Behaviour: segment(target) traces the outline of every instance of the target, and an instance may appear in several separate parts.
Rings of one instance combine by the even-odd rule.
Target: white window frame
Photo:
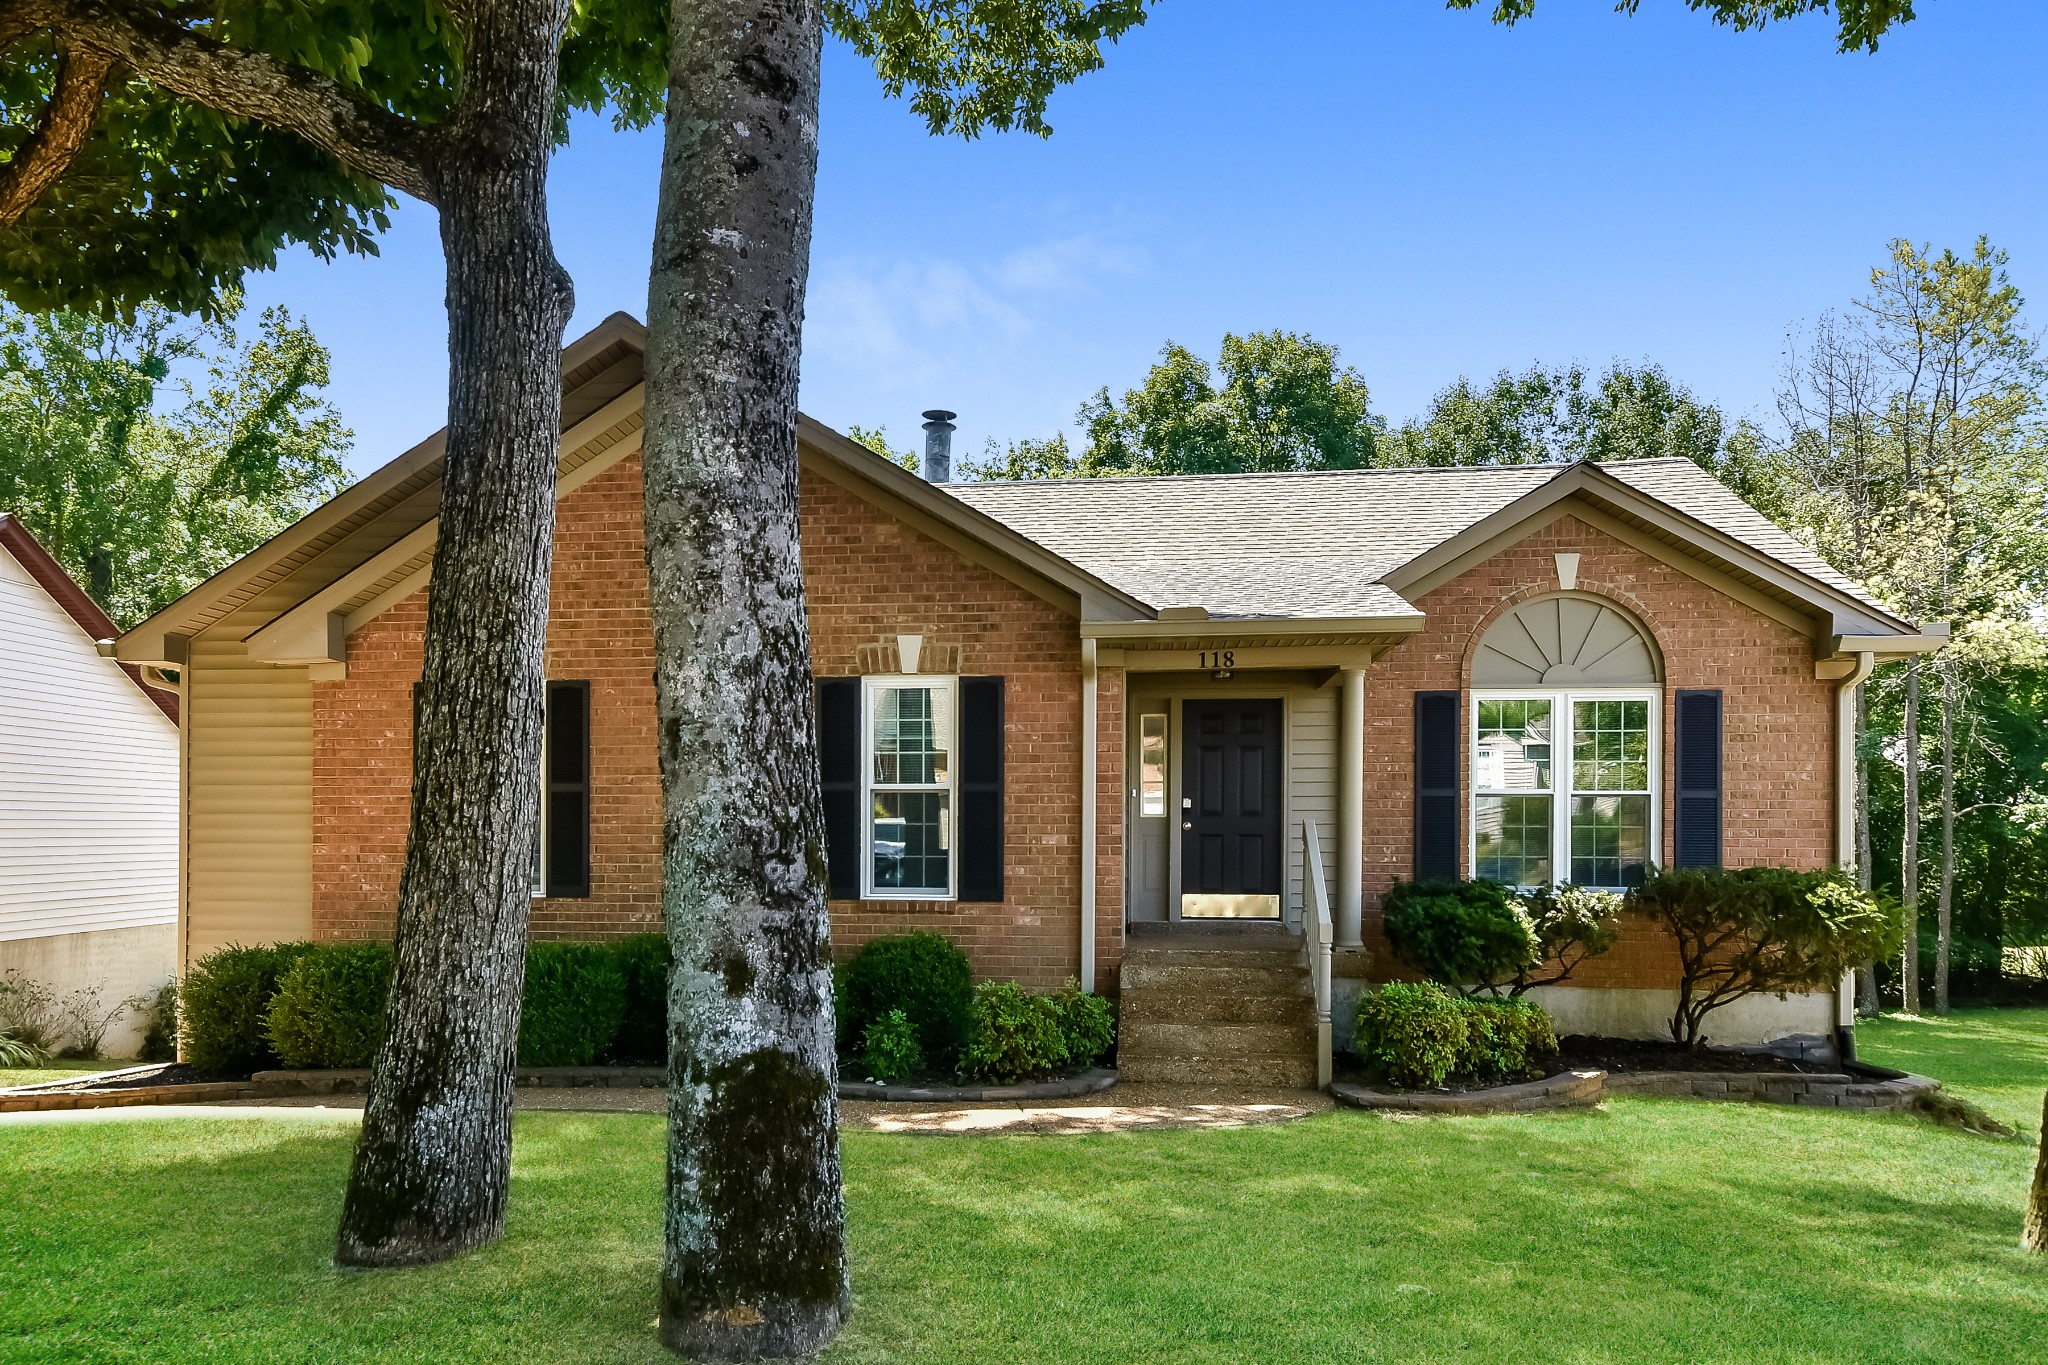
[[[892,674],[863,676],[861,698],[861,894],[866,900],[920,900],[940,902],[957,900],[959,840],[958,836],[960,740],[960,679],[951,675]],[[876,792],[945,792],[947,796],[947,887],[943,890],[875,886],[874,881],[874,796]],[[947,780],[944,784],[876,783],[875,778],[874,702],[878,690],[888,688],[943,689],[948,695]]]
[[[1552,786],[1551,869],[1553,882],[1568,881],[1571,868],[1571,799],[1576,795],[1592,796],[1640,793],[1576,792],[1572,785],[1573,702],[1581,701],[1642,701],[1648,703],[1648,863],[1655,864],[1661,854],[1663,689],[1639,687],[1502,688],[1474,689],[1470,692],[1470,719],[1466,730],[1465,763],[1468,776],[1466,812],[1468,832],[1466,864],[1469,875],[1477,876],[1478,802],[1483,795],[1502,795],[1500,791],[1482,792],[1476,779],[1481,703],[1494,701],[1547,700],[1552,705]],[[1517,796],[1544,795],[1539,791],[1524,790],[1504,793]]]

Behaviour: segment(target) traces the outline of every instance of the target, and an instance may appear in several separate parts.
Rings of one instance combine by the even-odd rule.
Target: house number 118
[[[1235,650],[1224,650],[1212,652],[1198,652],[1200,661],[1198,666],[1202,668],[1235,668]]]

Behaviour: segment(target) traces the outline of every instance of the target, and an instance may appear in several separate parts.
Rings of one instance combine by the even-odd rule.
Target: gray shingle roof
[[[1562,474],[1569,466],[1438,467],[1287,473],[950,484],[952,495],[1152,607],[1204,606],[1216,617],[1315,617],[1413,614],[1409,603],[1378,580]],[[1671,457],[1600,465],[1627,485],[1867,603],[1868,595],[1689,461]]]

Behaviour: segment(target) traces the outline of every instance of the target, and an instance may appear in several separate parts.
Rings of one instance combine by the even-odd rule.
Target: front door
[[[1188,700],[1183,703],[1181,919],[1280,919],[1283,870],[1282,751],[1282,703],[1278,700]]]

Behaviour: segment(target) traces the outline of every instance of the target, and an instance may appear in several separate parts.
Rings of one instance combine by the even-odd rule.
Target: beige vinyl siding
[[[1307,901],[1303,877],[1304,843],[1302,825],[1305,820],[1316,821],[1323,855],[1325,881],[1334,895],[1335,871],[1335,826],[1338,781],[1337,748],[1339,688],[1335,683],[1321,688],[1295,690],[1290,700],[1289,799],[1290,827],[1287,833],[1287,902],[1291,918]]]
[[[188,815],[189,859],[184,951],[187,964],[228,943],[254,944],[309,938],[312,925],[312,689],[307,669],[250,662],[240,641],[225,631],[193,640],[186,701],[190,804]]]
[[[177,915],[177,735],[175,726],[8,553],[0,549],[0,941],[167,924]]]

